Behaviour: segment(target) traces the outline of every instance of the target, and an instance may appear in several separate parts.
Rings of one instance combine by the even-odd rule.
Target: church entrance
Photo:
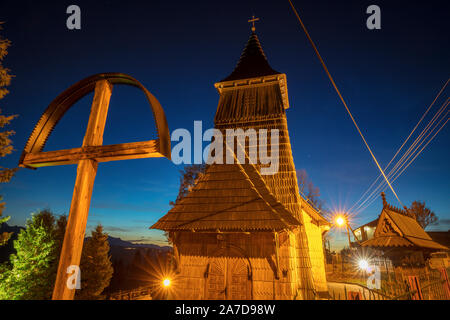
[[[242,258],[222,258],[211,262],[207,283],[207,291],[206,295],[208,300],[251,300],[251,281],[249,275],[250,270],[249,270],[247,262]]]

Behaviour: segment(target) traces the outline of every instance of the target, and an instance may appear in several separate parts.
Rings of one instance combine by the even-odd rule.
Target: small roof
[[[248,41],[241,55],[240,59],[233,72],[229,76],[219,82],[223,82],[237,80],[260,77],[278,74],[280,73],[272,69],[269,64],[258,38],[255,32],[252,32]]]
[[[164,216],[150,228],[169,231],[174,230],[211,230],[238,231],[279,230],[301,225],[299,221],[271,194],[254,165],[248,164],[244,165],[238,164],[213,164],[208,167],[203,175],[186,197],[181,200]]]
[[[362,246],[387,247],[414,247],[437,250],[448,250],[448,248],[432,240],[431,238],[419,224],[415,218],[405,210],[401,210],[386,203],[384,196],[383,197],[383,209],[380,215],[374,236],[373,238],[362,243]]]
[[[383,237],[373,238],[364,242],[363,242],[362,246],[377,247],[413,247],[413,244],[409,241],[399,236],[387,236]]]

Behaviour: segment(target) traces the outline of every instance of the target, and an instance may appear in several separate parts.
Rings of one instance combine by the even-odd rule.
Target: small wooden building
[[[215,84],[220,96],[215,119],[215,127],[225,134],[226,129],[279,129],[279,145],[271,145],[269,133],[267,140],[257,143],[269,143],[268,149],[279,147],[279,169],[274,175],[261,175],[261,168],[266,165],[260,161],[256,164],[211,164],[186,197],[176,203],[170,211],[151,227],[167,231],[173,244],[178,275],[173,284],[172,297],[176,299],[314,299],[327,295],[327,288],[322,240],[322,233],[329,228],[329,224],[320,214],[300,196],[290,143],[285,110],[289,107],[286,75],[273,70],[269,64],[255,32],[253,31],[234,71],[223,80]],[[248,158],[249,148],[246,144],[245,149]]]
[[[406,263],[411,264],[424,263],[431,253],[436,251],[449,250],[448,248],[432,240],[432,239],[419,224],[413,214],[404,209],[397,208],[387,203],[385,197],[384,193],[382,193],[383,205],[382,211],[378,219],[374,235],[371,239],[362,242],[362,247],[371,247],[380,250],[392,261],[394,265],[399,266]]]

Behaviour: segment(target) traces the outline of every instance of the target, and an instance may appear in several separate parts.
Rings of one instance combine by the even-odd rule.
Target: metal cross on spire
[[[256,28],[255,27],[255,22],[260,20],[259,18],[255,18],[254,14],[252,17],[253,18],[247,21],[250,23],[252,23],[252,29],[251,27],[252,32],[255,32]]]

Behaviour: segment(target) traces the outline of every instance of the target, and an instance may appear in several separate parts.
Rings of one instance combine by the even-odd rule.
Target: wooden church
[[[270,66],[253,27],[252,33],[233,72],[215,85],[220,97],[214,121],[216,129],[221,130],[225,136],[225,129],[279,129],[279,146],[269,145],[267,149],[279,147],[279,170],[273,175],[261,175],[262,163],[210,164],[186,197],[176,203],[170,211],[150,228],[167,231],[173,245],[177,276],[173,281],[172,299],[317,299],[327,295],[322,235],[329,227],[329,223],[304,199],[300,196],[287,125],[286,110],[289,106],[286,75],[273,70]],[[258,143],[272,143],[269,136],[267,140]]]

